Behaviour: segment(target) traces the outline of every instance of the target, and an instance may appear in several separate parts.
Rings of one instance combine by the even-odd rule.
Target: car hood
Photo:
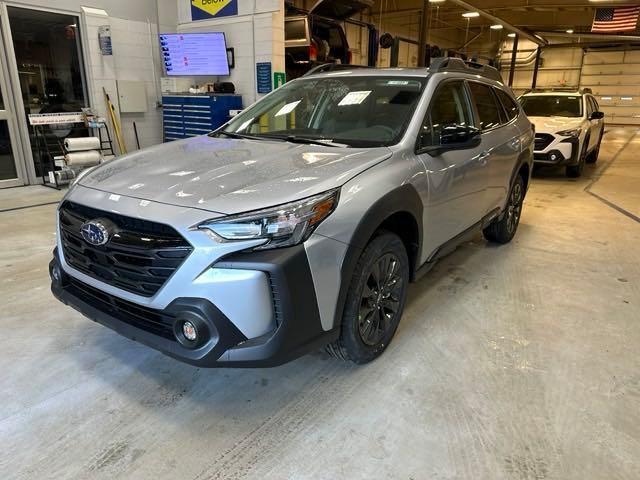
[[[567,130],[580,127],[582,123],[582,118],[568,117],[541,117],[529,116],[528,118],[535,126],[535,131],[538,133],[555,133],[559,131]]]
[[[215,138],[202,136],[156,146],[124,156],[103,164],[80,179],[79,185],[121,195],[174,205],[201,209],[224,214],[239,213],[293,201],[341,186],[356,175],[391,156],[391,150],[385,147],[371,148],[346,148],[272,141]]]

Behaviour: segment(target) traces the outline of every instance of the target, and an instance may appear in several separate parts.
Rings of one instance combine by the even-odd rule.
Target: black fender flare
[[[347,294],[355,268],[362,252],[381,225],[395,213],[406,212],[412,215],[416,221],[418,233],[418,242],[413,256],[409,251],[411,279],[413,278],[419,262],[423,236],[423,203],[420,196],[412,184],[404,184],[381,197],[369,208],[359,221],[349,243],[341,268],[341,283],[334,316],[334,328],[340,327]]]

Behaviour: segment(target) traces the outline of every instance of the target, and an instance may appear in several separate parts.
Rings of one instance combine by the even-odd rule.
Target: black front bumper
[[[335,340],[338,334],[338,330],[326,331],[322,329],[312,277],[304,248],[300,246],[285,249],[254,253],[236,254],[218,263],[221,268],[231,268],[261,270],[268,274],[271,282],[277,326],[273,331],[258,338],[247,339],[219,309],[205,298],[178,298],[163,310],[156,310],[138,305],[111,295],[84,283],[65,273],[60,265],[57,250],[50,264],[52,294],[63,303],[74,308],[88,318],[112,329],[124,336],[144,344],[181,361],[200,367],[270,367],[285,363]],[[180,338],[181,325],[186,319],[197,325],[203,339],[192,345]]]
[[[567,158],[558,150],[551,150],[545,153],[535,152],[534,150],[534,163],[542,165],[556,166],[575,165],[578,163],[579,147],[579,139],[575,138],[567,138],[561,142],[564,143],[569,143],[572,145],[571,156]]]

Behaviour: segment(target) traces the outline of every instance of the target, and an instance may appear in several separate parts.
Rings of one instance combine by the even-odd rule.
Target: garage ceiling
[[[637,5],[637,3],[624,1],[571,0],[464,0],[478,11],[481,10],[501,19],[509,24],[530,32],[539,32],[545,38],[551,36],[550,32],[556,32],[565,35],[567,30],[573,30],[576,37],[581,33],[590,33],[592,23],[596,8],[629,5]],[[470,10],[462,7],[451,0],[436,3],[432,1],[429,5],[431,15],[430,24],[432,30],[466,30],[472,35],[477,34],[489,28],[494,22],[482,16],[468,19],[461,16]],[[386,18],[412,17],[414,22],[418,21],[416,15],[420,10],[424,0],[376,0],[372,13],[376,18],[381,14]]]

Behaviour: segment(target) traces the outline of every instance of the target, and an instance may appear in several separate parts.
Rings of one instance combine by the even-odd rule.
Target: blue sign
[[[270,93],[273,89],[272,84],[272,66],[271,62],[260,62],[256,64],[257,91],[257,93],[262,94]]]
[[[230,16],[238,15],[238,0],[190,0],[191,4],[191,15],[193,21]]]

